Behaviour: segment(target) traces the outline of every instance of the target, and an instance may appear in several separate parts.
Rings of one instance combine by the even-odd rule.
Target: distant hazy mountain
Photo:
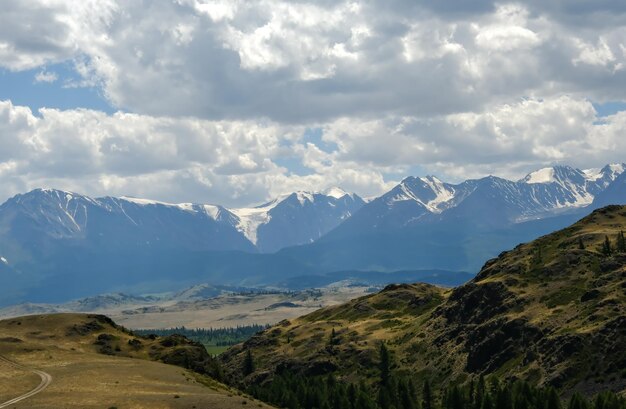
[[[596,208],[602,207],[611,204],[622,204],[626,203],[626,173],[622,173],[608,187],[597,195],[593,203],[593,207]]]
[[[252,254],[262,251],[274,251],[286,246],[310,243],[339,224],[365,203],[356,195],[335,188],[321,193],[299,192],[283,196],[257,208],[230,210],[218,205],[182,203],[177,204],[127,197],[112,197],[92,198],[75,193],[52,189],[38,189],[13,197],[0,206],[0,292],[7,292],[5,299],[23,300],[20,289],[32,286],[39,287],[38,299],[63,301],[66,296],[78,297],[102,292],[124,290],[127,286],[149,281],[158,282],[157,277],[170,283],[178,277],[185,277],[185,286],[194,283],[196,274],[225,275],[233,281],[262,272],[250,258],[225,253],[211,256],[207,253],[236,251]],[[233,269],[238,269],[239,274],[233,274]]]
[[[540,169],[515,182],[492,176],[455,184],[445,183],[434,177],[408,177],[388,192],[366,203],[359,197],[336,188],[317,193],[294,192],[254,208],[230,209],[217,205],[181,203],[176,204],[126,197],[93,198],[60,190],[40,189],[13,197],[0,206],[0,304],[19,301],[59,302],[100,293],[113,292],[171,290],[203,282],[219,285],[250,286],[280,283],[289,278],[355,270],[384,272],[426,270],[465,271],[474,272],[499,251],[566,226],[599,205],[626,203],[626,178],[623,164],[612,164],[599,169],[580,170],[565,166]]]
[[[220,206],[182,204],[176,205],[130,198],[115,198],[109,197],[94,199],[74,193],[50,189],[37,189],[28,193],[15,196],[0,206],[0,233],[2,240],[0,249],[18,250],[18,254],[8,259],[20,259],[25,255],[21,252],[29,252],[34,255],[44,255],[56,250],[57,246],[75,246],[94,249],[126,248],[130,247],[164,249],[181,248],[203,250],[236,250],[254,251],[254,246],[233,227],[235,216]]]
[[[330,234],[328,238],[349,236],[398,229],[426,223],[451,221],[484,226],[502,227],[508,224],[543,218],[577,210],[591,204],[595,196],[601,192],[624,171],[624,165],[608,165],[601,169],[584,171],[565,166],[558,166],[538,170],[529,174],[519,181],[511,181],[491,176],[476,180],[468,180],[456,185],[445,183],[432,176],[420,178],[408,177],[390,191],[367,204],[353,217]]]
[[[263,205],[253,208],[232,209],[233,213],[239,218],[237,227],[261,252],[273,252],[285,247],[313,242],[337,226],[362,207],[366,203],[357,195],[348,193],[338,188],[333,188],[320,193],[298,192],[283,196]]]
[[[591,204],[596,196],[603,197],[603,191],[612,192],[609,202],[626,203],[618,197],[625,187],[619,184],[624,171],[624,164],[613,164],[600,169],[580,170],[565,166],[557,166],[536,171],[517,181],[511,181],[492,176],[455,184],[444,183],[434,177],[409,177],[385,194],[367,203],[352,217],[310,246],[283,249],[280,253],[286,258],[298,260],[304,264],[316,264],[320,270],[332,271],[354,269],[384,271],[419,269],[436,269],[477,271],[485,261],[499,251],[568,225],[594,208]]]
[[[284,196],[256,208],[230,210],[218,205],[184,203],[173,204],[150,200],[127,197],[117,198],[113,197],[93,198],[74,193],[51,189],[37,189],[25,194],[15,196],[0,206],[0,250],[11,253],[11,247],[37,252],[53,249],[59,243],[91,247],[125,247],[132,246],[169,249],[206,250],[275,251],[283,247],[312,242],[339,224],[364,204],[363,200],[356,195],[333,189],[325,193],[299,192]]]

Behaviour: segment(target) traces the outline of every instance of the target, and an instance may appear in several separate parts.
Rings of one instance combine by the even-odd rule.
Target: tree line
[[[133,332],[139,335],[147,335],[154,334],[160,336],[167,336],[175,334],[182,335],[194,341],[199,342],[206,346],[228,346],[235,345],[248,339],[257,333],[268,328],[268,325],[260,325],[255,324],[251,325],[241,326],[226,328],[210,328],[206,329],[200,328],[191,329],[183,326],[179,327],[164,329],[158,329],[136,330]]]
[[[626,253],[626,242],[623,231],[620,231],[617,235],[615,240],[615,244],[611,241],[608,235],[605,235],[605,239],[602,244],[600,248],[600,252],[606,256],[610,256],[615,253]],[[582,247],[584,250],[584,245]],[[580,249],[580,243],[579,246]]]
[[[333,374],[321,376],[307,376],[287,370],[283,370],[276,374],[271,382],[261,385],[253,385],[248,388],[249,393],[259,399],[281,408],[298,409],[626,409],[626,399],[611,392],[603,392],[589,399],[576,392],[566,401],[561,400],[557,391],[552,387],[538,387],[521,380],[503,382],[493,375],[487,378],[479,377],[459,385],[449,385],[439,390],[435,390],[427,379],[417,386],[414,377],[394,375],[391,355],[383,342],[379,350],[378,379],[368,383],[349,383],[338,381]],[[253,368],[253,357],[248,350],[244,362],[244,373],[250,373]]]

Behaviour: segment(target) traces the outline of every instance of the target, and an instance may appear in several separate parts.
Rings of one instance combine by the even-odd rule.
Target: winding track
[[[52,376],[45,372],[28,368],[24,366],[12,361],[7,358],[0,355],[0,361],[5,363],[16,368],[22,369],[37,374],[41,379],[41,383],[35,388],[27,393],[0,404],[0,409],[5,408],[37,394],[45,389],[52,381]]]

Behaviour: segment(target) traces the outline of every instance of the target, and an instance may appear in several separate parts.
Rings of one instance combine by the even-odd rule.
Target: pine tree
[[[391,398],[388,390],[386,387],[382,387],[379,389],[378,400],[378,404],[381,409],[390,409],[392,405]]]
[[[411,389],[408,382],[401,380],[398,384],[398,393],[399,407],[403,409],[415,409],[415,396],[411,394]]]
[[[570,399],[568,407],[568,409],[590,409],[590,405],[588,401],[581,394],[577,392],[575,392]]]
[[[546,409],[562,409],[562,407],[560,399],[555,389],[551,387],[548,391]]]
[[[243,372],[244,376],[246,376],[254,372],[255,368],[254,363],[250,348],[246,351],[246,355],[244,359],[243,366]]]
[[[478,383],[476,387],[473,409],[481,409],[485,392],[485,382],[484,377],[481,373],[481,375],[479,378]]]
[[[605,239],[602,245],[601,252],[606,256],[610,256],[612,253],[612,246],[610,240],[608,236],[605,236]]]
[[[616,251],[620,253],[622,253],[626,252],[626,242],[625,240],[623,231],[620,231],[617,236],[616,245]]]
[[[534,265],[538,265],[542,264],[543,260],[542,247],[538,246],[540,247],[536,247],[533,252],[533,257],[532,262]]]
[[[507,386],[498,391],[496,399],[496,407],[499,409],[513,409],[511,392],[509,387]]]
[[[583,250],[585,249],[585,247],[582,237],[579,237],[578,240],[578,249]]]
[[[389,352],[387,348],[383,342],[381,342],[380,351],[379,350],[380,360],[379,366],[380,372],[380,381],[381,387],[386,387],[389,385],[391,365]]]
[[[483,399],[481,407],[481,409],[494,409],[493,401],[489,392],[486,392]]]
[[[424,382],[422,393],[422,409],[433,409],[434,407],[434,400],[430,383],[427,378]]]

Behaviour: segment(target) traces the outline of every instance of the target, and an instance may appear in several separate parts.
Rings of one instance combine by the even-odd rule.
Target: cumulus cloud
[[[251,1],[215,1],[183,0],[145,4],[112,1],[75,3],[56,0],[40,4],[15,4],[0,19],[0,64],[14,70],[36,67],[47,62],[72,59],[87,84],[97,84],[113,106],[138,113],[162,116],[194,116],[212,119],[247,119],[264,117],[287,123],[330,120],[344,116],[376,116],[382,113],[428,116],[475,110],[524,95],[543,97],[576,93],[595,100],[611,99],[626,100],[626,90],[620,86],[626,79],[624,44],[626,24],[616,16],[625,15],[624,2],[548,2],[506,3],[449,1],[435,6],[422,2],[351,2],[255,0]],[[599,17],[605,18],[605,26],[596,24]],[[35,33],[23,27],[37,27]]]
[[[39,71],[35,76],[35,82],[38,83],[52,83],[58,80],[58,76],[55,72]]]
[[[322,129],[320,141],[312,142],[306,136],[308,128],[300,125],[286,125],[271,121],[215,121],[193,118],[156,117],[118,112],[110,115],[96,111],[82,109],[63,111],[42,108],[35,116],[29,108],[14,105],[7,101],[0,102],[0,177],[3,181],[0,193],[2,197],[39,186],[53,186],[95,195],[134,195],[170,201],[210,202],[236,206],[258,203],[282,193],[300,189],[318,190],[337,184],[365,196],[380,195],[398,181],[388,175],[403,175],[417,164],[448,181],[494,174],[515,179],[540,165],[562,163],[582,167],[595,166],[623,160],[626,144],[623,132],[626,127],[626,111],[600,118],[589,100],[562,96],[549,99],[527,99],[491,107],[482,112],[451,114],[435,118],[396,116],[367,120],[347,117],[316,125]],[[285,156],[294,158],[306,172],[299,174],[279,164]]]
[[[166,200],[210,201],[238,205],[261,201],[272,195],[298,189],[322,189],[334,183],[366,195],[379,194],[393,184],[397,176],[417,166],[444,177],[459,179],[493,173],[514,178],[537,166],[558,162],[584,167],[622,160],[626,147],[620,139],[624,112],[600,119],[591,102],[626,101],[626,3],[617,0],[500,2],[455,0],[434,2],[398,0],[385,1],[181,0],[150,2],[44,0],[7,5],[0,16],[0,66],[11,71],[37,70],[36,81],[57,80],[45,67],[68,61],[78,76],[63,86],[96,88],[118,112],[112,115],[81,109],[61,111],[50,108],[35,113],[7,101],[0,103],[0,176],[3,196],[43,184],[99,194],[135,194]],[[323,146],[306,138],[306,130],[321,129]]]

